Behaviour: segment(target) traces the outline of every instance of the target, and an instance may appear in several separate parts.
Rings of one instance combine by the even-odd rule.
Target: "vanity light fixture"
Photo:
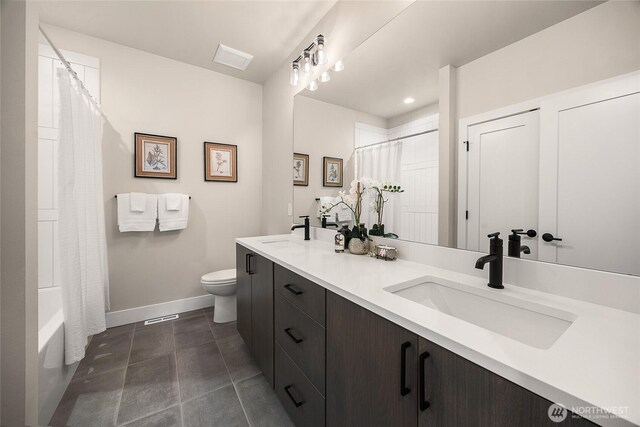
[[[403,102],[405,103],[403,104],[412,104],[415,100],[415,99],[411,97],[406,97],[408,98],[405,98]]]
[[[344,70],[344,64],[342,60],[338,60],[333,66],[332,69],[337,72]]]
[[[320,33],[315,39],[292,63],[290,77],[290,84],[295,87],[299,84],[301,77],[308,78],[307,89],[312,90],[317,90],[318,86],[318,80],[323,83],[330,81],[331,77],[328,71],[322,72],[318,79],[311,80],[317,66],[326,64],[328,60],[325,48],[325,37]],[[337,71],[341,71],[344,67],[341,60],[332,67]]]
[[[327,71],[323,71],[325,72],[322,72],[319,78],[320,82],[325,83],[330,81],[331,77],[329,72]]]

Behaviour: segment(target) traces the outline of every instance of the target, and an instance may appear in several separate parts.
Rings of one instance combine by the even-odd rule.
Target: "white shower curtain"
[[[62,293],[65,334],[65,362],[70,365],[84,358],[87,337],[106,330],[105,313],[109,305],[109,289],[104,217],[101,144],[102,136],[102,118],[98,108],[66,69],[59,69],[58,76],[60,97],[58,165],[59,239],[60,280]]]
[[[402,153],[402,141],[400,140],[356,149],[356,177],[359,179],[365,177],[371,178],[379,182],[389,181],[400,185]],[[400,202],[397,197],[397,194],[385,193],[385,198],[389,201],[385,204],[383,221],[385,226],[385,233],[393,232],[400,233]],[[369,191],[363,202],[363,213],[361,219],[369,230],[377,221],[377,216],[372,207],[374,193]]]

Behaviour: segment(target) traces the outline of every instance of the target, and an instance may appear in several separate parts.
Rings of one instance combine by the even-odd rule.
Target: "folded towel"
[[[168,210],[167,198],[167,194],[158,195],[158,213],[159,231],[166,231],[183,229],[187,227],[189,211],[189,199],[188,195],[180,194],[180,210]]]
[[[144,212],[146,207],[147,198],[145,193],[136,193],[132,192],[130,195],[130,208],[131,212]]]
[[[143,212],[133,212],[131,209],[131,197],[129,193],[117,194],[117,202],[118,224],[120,232],[141,231],[154,231],[157,217],[158,208],[157,195],[145,194],[145,207]]]
[[[181,209],[182,201],[182,196],[184,195],[177,193],[168,193],[164,195],[166,199],[166,209],[169,211],[178,211]]]
[[[337,221],[340,222],[346,222],[351,221],[352,218],[351,211],[347,209],[348,210],[339,210],[337,213]]]

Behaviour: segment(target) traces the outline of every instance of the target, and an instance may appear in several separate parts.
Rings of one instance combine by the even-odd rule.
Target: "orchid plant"
[[[321,206],[322,213],[326,213],[335,207],[341,205],[345,205],[352,212],[354,219],[354,230],[358,229],[358,234],[361,234],[359,230],[360,226],[360,220],[362,212],[362,204],[363,196],[368,187],[367,186],[370,180],[361,179],[359,180],[352,180],[349,193],[340,190],[339,194],[340,201],[336,203],[331,203]]]
[[[377,182],[371,182],[370,187],[375,193],[374,199],[372,205],[373,209],[377,216],[377,225],[379,230],[382,230],[384,209],[385,203],[389,200],[385,198],[385,193],[400,193],[404,192],[400,185],[396,185],[386,181],[381,183]]]

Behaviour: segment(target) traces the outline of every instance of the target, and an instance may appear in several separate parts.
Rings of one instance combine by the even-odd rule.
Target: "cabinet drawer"
[[[276,366],[275,388],[276,394],[292,420],[296,426],[316,427],[325,427],[325,401],[323,397],[313,386],[280,346],[276,344]]]
[[[324,395],[325,391],[325,329],[320,325],[300,310],[288,302],[283,295],[276,293],[275,300],[275,340],[285,351],[317,389]]]
[[[322,287],[281,266],[276,264],[275,267],[275,290],[281,294],[289,301],[323,326],[325,325],[325,289]]]

